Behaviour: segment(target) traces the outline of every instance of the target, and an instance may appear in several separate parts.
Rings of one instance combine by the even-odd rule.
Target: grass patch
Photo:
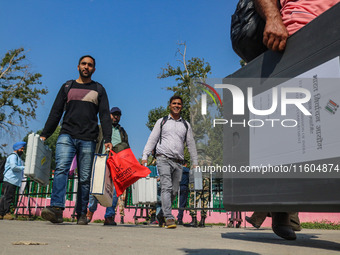
[[[340,230],[340,224],[338,223],[331,222],[326,220],[324,220],[320,222],[307,222],[301,223],[301,227],[305,229],[321,229],[336,230]]]
[[[104,223],[104,220],[100,220],[98,219],[91,222],[95,223]]]
[[[40,216],[30,216],[32,217],[26,216],[18,216],[18,217],[14,219],[17,220],[26,221],[30,220],[28,221],[47,221],[45,220]],[[74,222],[77,220],[75,219],[72,221],[72,218],[63,218],[64,223],[65,222]]]
[[[225,226],[225,223],[205,223],[206,226]]]

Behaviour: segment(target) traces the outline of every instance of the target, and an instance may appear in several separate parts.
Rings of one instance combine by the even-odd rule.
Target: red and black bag
[[[130,148],[126,148],[116,153],[112,150],[110,151],[108,161],[107,159],[107,164],[110,170],[113,181],[116,191],[117,197],[121,195],[127,188],[141,178],[148,176],[152,172],[148,168],[141,165],[135,157],[133,153]]]

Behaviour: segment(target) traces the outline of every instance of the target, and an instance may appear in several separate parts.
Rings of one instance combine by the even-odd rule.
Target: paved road
[[[180,226],[176,229],[166,229],[155,226],[133,225],[129,224],[112,227],[103,226],[102,224],[92,223],[87,226],[79,226],[74,223],[66,223],[58,225],[54,225],[48,222],[38,221],[8,221],[2,220],[0,224],[0,254],[23,254],[27,255],[34,254],[47,254],[51,255],[58,254],[91,254],[95,255],[110,254],[158,254],[162,255],[173,254],[239,254],[243,255],[248,254],[252,255],[259,254],[305,254],[309,255],[322,254],[340,254],[340,230],[303,230],[299,232],[297,241],[287,241],[279,238],[269,229],[257,230],[253,228],[236,229],[219,226],[193,229]],[[38,243],[41,245],[27,245],[27,243]],[[13,243],[24,243],[18,246]]]

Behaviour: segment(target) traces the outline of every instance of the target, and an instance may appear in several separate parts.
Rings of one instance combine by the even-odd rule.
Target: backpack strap
[[[162,129],[164,125],[167,121],[168,120],[168,116],[164,116],[161,122],[160,127],[160,131],[159,142],[161,145],[162,135]]]
[[[96,85],[97,90],[98,94],[98,96],[101,96],[103,92],[103,86],[99,83],[95,81],[93,81]]]
[[[73,84],[74,80],[70,80],[65,83],[64,91],[66,95],[65,99],[67,100],[67,97],[68,93],[70,90]]]
[[[64,111],[66,111],[66,107],[67,101],[68,92],[69,92],[73,84],[74,80],[70,80],[66,82],[64,88],[65,95],[64,102],[65,100],[64,107]]]
[[[168,120],[168,116],[164,116],[166,117],[163,117],[160,127],[160,133],[159,142],[161,145],[162,135],[162,129],[164,125],[167,121]],[[184,142],[186,142],[187,135],[188,129],[188,123],[182,118],[181,117],[181,121],[184,125],[186,129],[185,138],[184,137]]]
[[[186,142],[188,130],[188,125],[187,121],[182,118],[181,119],[181,120],[183,123],[186,129],[185,138],[184,137],[184,142]]]

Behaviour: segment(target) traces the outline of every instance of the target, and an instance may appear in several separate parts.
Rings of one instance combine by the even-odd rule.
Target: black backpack
[[[7,158],[7,157],[3,159],[0,161],[0,182],[3,182],[4,176],[5,166]],[[9,155],[14,154],[16,153],[12,153]]]
[[[161,145],[162,137],[162,129],[166,122],[167,122],[168,118],[168,116],[164,116],[161,122],[160,127],[160,133],[159,140],[158,140]],[[188,129],[188,125],[186,121],[182,118],[181,117],[181,121],[184,125],[186,129],[186,133],[185,136],[184,141],[186,141]],[[157,142],[152,152],[152,156],[155,157],[156,157],[156,147],[158,143],[159,142]]]
[[[6,158],[4,158],[4,159],[0,161],[0,182],[2,182],[4,177],[4,172],[5,168]]]

